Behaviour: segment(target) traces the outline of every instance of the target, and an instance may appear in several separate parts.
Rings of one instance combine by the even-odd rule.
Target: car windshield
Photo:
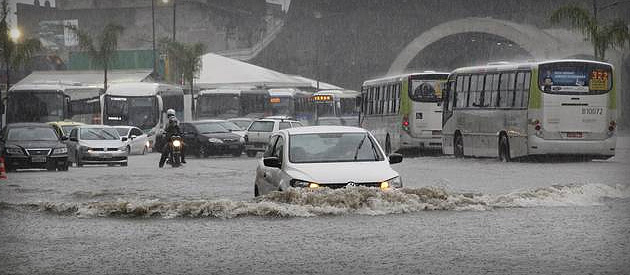
[[[226,133],[230,131],[228,130],[222,126],[217,122],[208,122],[206,123],[201,123],[195,124],[196,129],[197,128],[198,132],[202,134],[213,133]]]
[[[122,136],[127,136],[128,133],[130,129],[128,128],[115,128],[119,135]]]
[[[377,146],[370,136],[365,133],[321,133],[317,134],[300,134],[290,136],[289,153],[289,158],[292,163],[311,163],[334,162],[350,162],[381,161],[384,159]]]
[[[274,122],[272,121],[256,121],[252,123],[249,128],[248,131],[253,132],[272,132],[274,127]]]
[[[242,130],[239,126],[232,122],[228,121],[222,121],[224,122],[220,122],[220,125],[227,129],[231,131],[242,131]]]
[[[238,126],[242,129],[247,129],[247,128],[251,123],[251,121],[245,120],[233,120],[235,121],[230,121],[232,122]]]
[[[7,140],[12,141],[22,141],[43,140],[47,140],[51,141],[54,140],[58,140],[57,135],[54,130],[50,128],[38,127],[29,127],[25,128],[14,128],[9,130],[8,133]]]
[[[111,128],[84,128],[80,129],[80,139],[83,140],[116,140],[120,139],[120,137],[118,133],[115,129]]]
[[[68,135],[73,128],[77,127],[77,125],[63,125],[65,126],[61,126],[62,130],[65,135]]]

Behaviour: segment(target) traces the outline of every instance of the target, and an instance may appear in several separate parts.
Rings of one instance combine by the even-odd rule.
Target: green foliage
[[[622,19],[616,19],[604,24],[598,21],[595,15],[591,15],[589,11],[581,7],[570,5],[561,7],[553,12],[550,19],[553,24],[558,24],[564,21],[568,21],[572,28],[576,29],[582,33],[592,44],[594,48],[594,54],[597,59],[601,60],[605,60],[605,54],[608,49],[613,48],[620,48],[625,47],[626,43],[630,43],[630,33],[627,25]]]
[[[6,87],[8,87],[10,83],[9,73],[12,68],[19,68],[29,63],[33,55],[40,50],[41,44],[39,40],[35,39],[25,39],[15,42],[9,36],[8,15],[10,14],[10,10],[8,6],[7,0],[3,0],[0,4],[0,56],[2,60],[2,64],[5,66],[6,82]]]
[[[107,72],[111,65],[113,58],[116,54],[116,51],[118,47],[118,39],[125,29],[122,26],[109,23],[104,28],[102,32],[95,37],[93,37],[88,33],[73,26],[68,26],[71,30],[75,32],[79,41],[79,47],[87,53],[88,55],[96,64],[104,69],[104,89],[107,89]]]
[[[200,43],[191,44],[179,43],[181,42],[163,40],[161,43],[166,49],[167,54],[169,58],[169,62],[174,68],[170,69],[173,71],[172,75],[182,76],[184,80],[192,86],[193,79],[200,70],[201,68],[201,55],[204,53],[205,49],[204,45]]]

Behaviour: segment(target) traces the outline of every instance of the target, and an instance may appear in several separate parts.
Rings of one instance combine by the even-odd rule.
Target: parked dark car
[[[0,148],[5,159],[5,163],[7,171],[15,171],[16,169],[39,168],[46,169],[50,171],[58,170],[63,171],[68,171],[68,150],[66,145],[61,140],[66,138],[59,136],[51,125],[44,123],[16,123],[7,125],[3,130],[0,141]]]
[[[240,156],[244,149],[244,139],[239,135],[231,132],[222,126],[221,127],[220,121],[207,120],[179,123],[184,134],[184,141],[186,154],[193,154],[200,157],[206,157],[210,155],[215,155],[230,154],[234,156]]]

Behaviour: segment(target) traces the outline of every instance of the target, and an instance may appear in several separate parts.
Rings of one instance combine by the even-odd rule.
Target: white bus
[[[269,95],[269,104],[264,116],[286,117],[295,119],[306,125],[309,125],[313,123],[313,106],[311,99],[312,93],[293,88],[274,88],[268,89]]]
[[[91,124],[96,123],[100,123],[100,108],[99,97],[103,88],[96,86],[83,85],[79,83],[63,83],[59,82],[51,83],[43,83],[38,83],[18,85],[13,86],[8,92],[6,102],[5,123],[26,122],[48,122],[70,120]]]
[[[551,61],[471,67],[456,69],[449,77],[447,96],[444,107],[443,150],[444,154],[454,154],[459,157],[466,156],[497,157],[503,161],[509,161],[514,158],[532,155],[579,155],[591,158],[607,158],[615,155],[616,139],[616,96],[613,67],[608,63],[580,60],[557,60]]]
[[[435,150],[441,148],[442,142],[441,136],[442,112],[442,88],[446,81],[448,73],[428,71],[420,73],[412,73],[364,81],[362,88],[362,99],[360,119],[360,125],[371,132],[385,148],[387,154],[402,149],[428,149]]]
[[[315,105],[314,122],[315,125],[337,125],[358,126],[359,111],[357,107],[359,105],[360,93],[352,90],[323,90],[313,94],[312,101]]]
[[[101,99],[102,120],[103,124],[114,126],[118,125],[135,126],[141,129],[150,136],[150,147],[155,143],[155,137],[165,125],[166,121],[165,111],[169,109],[175,109],[177,118],[181,121],[185,121],[190,118],[185,117],[184,104],[184,94],[181,87],[167,84],[142,82],[137,83],[129,83],[111,84]]]
[[[196,111],[195,119],[209,119],[216,118],[220,119],[235,118],[240,118],[244,117],[253,118],[264,117],[266,108],[268,110],[269,92],[265,89],[249,89],[227,88],[221,88],[217,89],[205,90],[200,91],[195,101]]]

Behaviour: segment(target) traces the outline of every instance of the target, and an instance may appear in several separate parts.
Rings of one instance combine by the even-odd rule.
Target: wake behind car
[[[85,164],[102,164],[128,166],[128,153],[126,144],[127,138],[119,136],[117,130],[110,126],[98,125],[83,125],[75,127],[71,130],[68,143],[68,151],[70,159],[79,167]]]
[[[368,131],[356,127],[334,126],[313,126],[311,127],[301,127],[282,130],[272,136],[270,144],[258,164],[254,186],[254,195],[259,196],[275,191],[282,191],[291,188],[341,188],[351,186],[363,186],[385,189],[402,187],[402,181],[398,173],[391,168],[390,164],[402,162],[402,157],[399,153],[387,156],[376,140]]]
[[[239,135],[231,132],[220,124],[224,120],[203,120],[199,121],[187,122],[180,123],[181,130],[184,132],[184,142],[186,154],[191,153],[199,157],[207,157],[210,155],[230,154],[237,157],[242,154],[244,147],[244,139]]]
[[[43,168],[52,171],[56,170],[63,171],[68,171],[68,150],[66,145],[62,142],[52,126],[44,123],[15,123],[7,125],[3,130],[1,138],[0,145],[8,171],[14,171],[21,168]]]

